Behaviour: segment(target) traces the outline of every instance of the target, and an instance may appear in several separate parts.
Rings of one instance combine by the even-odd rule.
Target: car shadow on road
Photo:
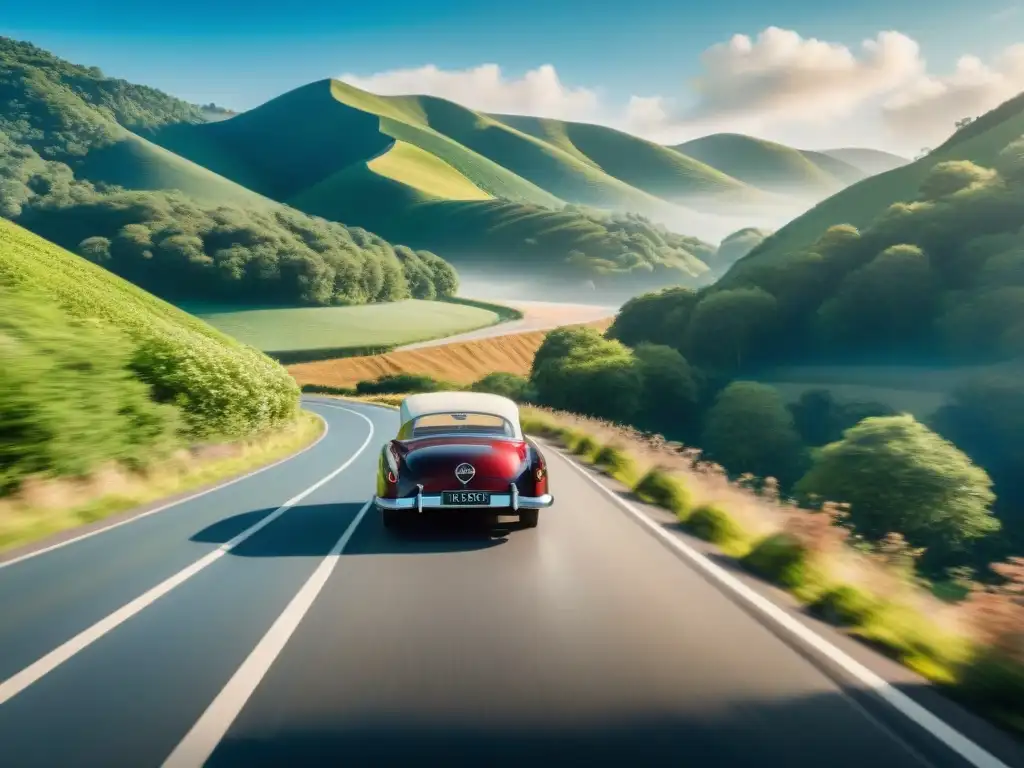
[[[487,549],[503,544],[519,523],[497,522],[493,515],[426,515],[421,519],[414,519],[397,531],[385,529],[377,512],[371,508],[366,513],[345,548],[343,555],[418,554],[454,552]],[[230,550],[229,555],[240,557],[322,557],[328,555],[365,504],[349,503],[301,505],[291,508]],[[190,540],[198,543],[226,544],[275,512],[277,508],[263,508],[225,518],[195,533]]]

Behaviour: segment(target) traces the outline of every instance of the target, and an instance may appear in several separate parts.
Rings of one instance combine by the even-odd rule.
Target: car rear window
[[[454,434],[472,434],[509,437],[514,436],[514,431],[508,421],[498,415],[478,413],[445,413],[424,415],[412,421],[411,436],[415,438],[435,435]]]

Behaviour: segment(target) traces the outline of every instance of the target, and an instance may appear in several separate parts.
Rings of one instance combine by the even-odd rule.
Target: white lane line
[[[109,531],[191,501],[250,478],[298,457],[317,446],[328,435],[329,427],[321,415],[315,413],[324,423],[324,430],[316,441],[297,452],[272,463],[188,496],[117,522],[97,528],[46,547],[31,551],[23,555],[0,562],[0,569],[16,564]],[[325,403],[316,402],[317,405],[339,408]],[[350,409],[340,408],[354,413]]]
[[[260,521],[220,546],[215,550],[175,574],[70,639],[32,664],[0,683],[0,706],[35,682],[178,586],[213,563],[285,513],[290,508],[347,469],[361,454],[369,444],[374,434],[373,422],[364,415],[355,411],[350,411],[366,421],[370,428],[369,434],[356,452],[340,466],[308,488],[290,499]]]
[[[1006,764],[973,742],[888,682],[816,633],[679,538],[673,535],[635,506],[622,498],[570,458],[558,451],[561,458],[621,508],[628,512],[653,533],[724,587],[738,596],[769,619],[834,663],[860,682],[877,693],[893,707],[977,768],[1010,768]]]
[[[311,607],[336,566],[344,549],[373,502],[367,501],[331,550],[213,701],[165,761],[162,768],[193,768],[204,764],[232,725]]]

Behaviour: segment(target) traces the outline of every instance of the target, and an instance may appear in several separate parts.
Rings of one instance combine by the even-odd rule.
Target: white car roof
[[[400,419],[402,424],[425,415],[448,413],[480,413],[500,416],[509,422],[515,431],[517,437],[521,437],[518,405],[512,400],[495,394],[471,392],[436,392],[411,395],[403,400],[400,407]]]

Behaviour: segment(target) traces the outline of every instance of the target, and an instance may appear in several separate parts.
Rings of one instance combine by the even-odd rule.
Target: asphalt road
[[[554,506],[543,512],[538,529],[455,521],[419,527],[400,539],[388,533],[368,506],[379,445],[395,433],[397,414],[376,408],[309,402],[330,424],[326,437],[298,457],[210,493],[37,555],[0,565],[0,766],[63,766],[464,765],[483,766],[535,764],[653,766],[999,766],[984,756],[964,760],[885,702],[811,660],[639,523],[582,473],[549,450]],[[997,745],[1006,764],[1021,756],[992,733],[977,731]]]

